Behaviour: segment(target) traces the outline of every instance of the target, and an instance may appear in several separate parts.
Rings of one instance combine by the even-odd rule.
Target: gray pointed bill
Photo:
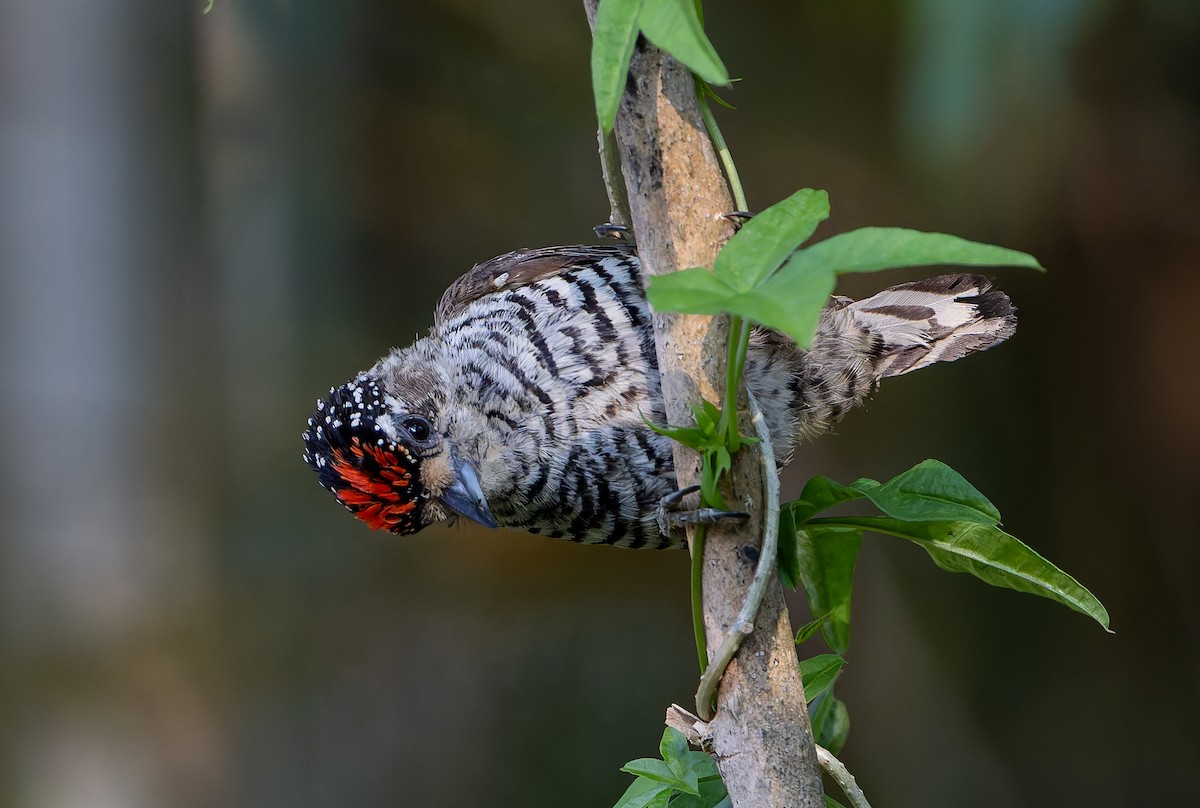
[[[492,514],[478,478],[478,474],[472,464],[455,456],[453,461],[454,469],[454,480],[438,498],[445,505],[461,516],[490,528],[498,528],[499,524]]]

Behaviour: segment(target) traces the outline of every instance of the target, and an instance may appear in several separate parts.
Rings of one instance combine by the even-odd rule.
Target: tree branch
[[[837,784],[851,804],[852,808],[871,808],[870,804],[853,776],[839,759],[822,746],[815,747],[821,770]],[[666,725],[682,733],[691,745],[701,748],[708,748],[711,743],[711,727],[698,716],[673,703],[666,711],[665,721]]]
[[[719,247],[733,234],[732,225],[718,214],[734,209],[733,201],[697,105],[695,84],[689,71],[642,39],[635,48],[628,82],[617,117],[615,133],[639,254],[647,277],[691,266],[711,266]],[[735,806],[819,808],[825,803],[790,624],[778,579],[772,574],[751,635],[747,637],[719,683],[716,715],[708,725],[713,755]],[[735,457],[730,479],[735,501],[743,502],[752,519],[738,528],[719,526],[709,529],[704,556],[704,609],[710,659],[738,623],[738,613],[755,573],[741,548],[756,544],[763,532],[762,511],[753,505],[764,497],[757,449],[746,447]],[[723,400],[728,319],[656,312],[654,322],[659,365],[669,424],[690,423],[689,402]],[[673,459],[681,487],[698,481],[699,457],[678,444]],[[583,0],[591,21],[599,0]],[[753,430],[743,413],[743,433]]]

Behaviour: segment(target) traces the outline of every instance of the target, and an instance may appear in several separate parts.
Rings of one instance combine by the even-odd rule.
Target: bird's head
[[[333,493],[340,503],[371,528],[410,535],[437,521],[460,515],[489,527],[497,527],[481,487],[476,469],[447,439],[429,402],[415,403],[388,391],[377,377],[365,372],[317,401],[316,410],[303,433],[305,462],[318,474],[320,484]]]

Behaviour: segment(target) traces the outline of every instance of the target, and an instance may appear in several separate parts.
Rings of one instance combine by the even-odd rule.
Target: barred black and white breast
[[[446,290],[428,336],[393,352],[320,400],[304,434],[304,458],[335,497],[369,526],[408,535],[432,523],[461,516],[492,527],[506,526],[582,542],[653,548],[681,546],[681,537],[662,534],[654,515],[660,499],[676,489],[670,441],[647,428],[643,419],[665,422],[649,308],[644,295],[638,257],[629,247],[579,247],[516,251],[477,265]],[[981,276],[956,274],[895,286],[859,302],[835,297],[823,313],[813,345],[805,352],[777,333],[762,329],[753,334],[744,378],[762,406],[779,456],[786,458],[795,444],[825,432],[875,389],[879,380],[991,347],[1014,333],[1016,316],[1008,298]]]

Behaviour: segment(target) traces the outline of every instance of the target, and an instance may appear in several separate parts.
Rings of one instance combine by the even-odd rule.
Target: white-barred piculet
[[[651,321],[636,252],[624,246],[575,246],[516,251],[477,265],[446,290],[428,336],[390,354],[319,401],[304,433],[304,459],[339,501],[370,527],[410,535],[430,524],[461,516],[491,527],[504,526],[581,542],[652,548],[683,546],[682,533],[663,533],[655,512],[663,498],[676,490],[671,441],[650,429],[645,422],[666,423]],[[895,286],[858,302],[836,296],[822,313],[814,340],[806,351],[775,331],[754,329],[743,376],[764,412],[777,455],[785,463],[795,445],[827,431],[876,389],[879,380],[990,348],[1015,331],[1015,311],[1008,297],[979,275],[951,274]]]

